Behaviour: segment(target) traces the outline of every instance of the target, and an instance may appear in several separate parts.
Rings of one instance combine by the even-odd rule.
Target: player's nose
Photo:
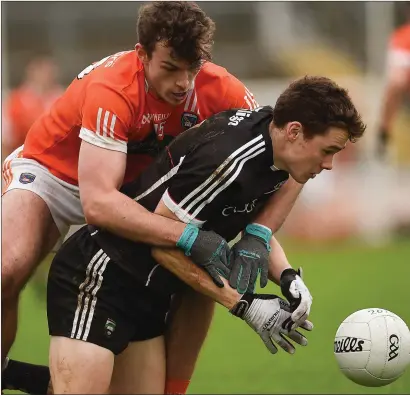
[[[330,161],[326,161],[322,163],[322,169],[327,170],[332,170],[333,166],[333,162],[331,159]]]
[[[182,72],[178,77],[176,84],[178,88],[184,91],[188,90],[190,87],[191,81],[190,74],[187,72]]]

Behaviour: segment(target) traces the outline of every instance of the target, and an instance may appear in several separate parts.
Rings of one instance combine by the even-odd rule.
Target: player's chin
[[[182,103],[185,99],[186,98],[186,94],[184,95],[179,95],[171,93],[170,92],[167,96],[167,102],[172,105],[178,105]]]
[[[300,184],[304,184],[312,178],[310,173],[308,176],[307,174],[301,174],[295,175],[297,174],[291,174],[292,178],[297,182]]]

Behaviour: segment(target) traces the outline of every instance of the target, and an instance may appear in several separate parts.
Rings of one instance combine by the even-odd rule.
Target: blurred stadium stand
[[[201,6],[217,23],[214,59],[242,78],[277,77],[289,75],[289,70],[280,66],[282,51],[299,51],[302,46],[330,47],[328,56],[333,57],[335,53],[352,60],[360,71],[364,71],[368,59],[366,32],[374,30],[378,33],[375,39],[379,45],[378,70],[382,70],[384,57],[383,49],[393,25],[388,16],[394,19],[395,3],[333,2],[201,2]],[[52,52],[63,69],[62,82],[68,83],[80,68],[109,53],[132,47],[135,43],[135,22],[139,2],[4,2],[3,7],[3,48],[7,53],[7,64],[13,64],[13,73],[8,74],[10,86],[16,84],[27,59],[37,52]],[[367,22],[366,17],[371,14],[375,17]],[[383,15],[383,19],[375,20],[376,16]],[[303,64],[309,60],[298,59]]]

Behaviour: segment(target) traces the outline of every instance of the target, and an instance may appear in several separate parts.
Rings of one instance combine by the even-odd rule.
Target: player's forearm
[[[225,286],[222,288],[218,288],[213,282],[207,273],[197,266],[179,250],[173,249],[153,248],[152,254],[156,261],[199,293],[203,294],[211,298],[228,309],[232,309],[242,296],[234,289],[230,287],[227,280],[223,279],[222,280]]]
[[[174,247],[182,233],[186,225],[184,223],[152,213],[130,198],[116,190],[115,190],[89,202],[83,203],[85,215],[88,223],[107,229],[113,233],[128,239],[138,242],[142,242],[153,245],[168,247]]]
[[[285,253],[282,247],[275,237],[272,237],[270,243],[271,247],[271,251],[269,255],[269,279],[274,282],[278,285],[280,284],[280,277],[284,269],[291,268]]]
[[[254,222],[265,226],[271,229],[273,233],[278,231],[285,221],[296,201],[303,187],[303,185],[290,178],[281,188],[281,189],[274,194],[267,203],[261,212],[259,213]]]

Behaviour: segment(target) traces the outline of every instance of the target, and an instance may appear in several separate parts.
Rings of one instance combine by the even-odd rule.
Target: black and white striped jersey
[[[280,188],[288,178],[288,172],[275,169],[272,144],[269,132],[269,126],[273,116],[272,107],[264,106],[253,111],[240,109],[226,111],[215,115],[178,136],[137,179],[123,187],[121,191],[141,204],[149,210],[154,211],[161,198],[166,205],[181,221],[196,225],[206,230],[213,230],[229,241],[236,237],[254,218],[272,194]],[[98,231],[95,235],[102,248],[115,260],[124,262],[141,254],[141,245],[120,238],[104,231]],[[133,263],[134,275],[141,267],[139,263]]]

